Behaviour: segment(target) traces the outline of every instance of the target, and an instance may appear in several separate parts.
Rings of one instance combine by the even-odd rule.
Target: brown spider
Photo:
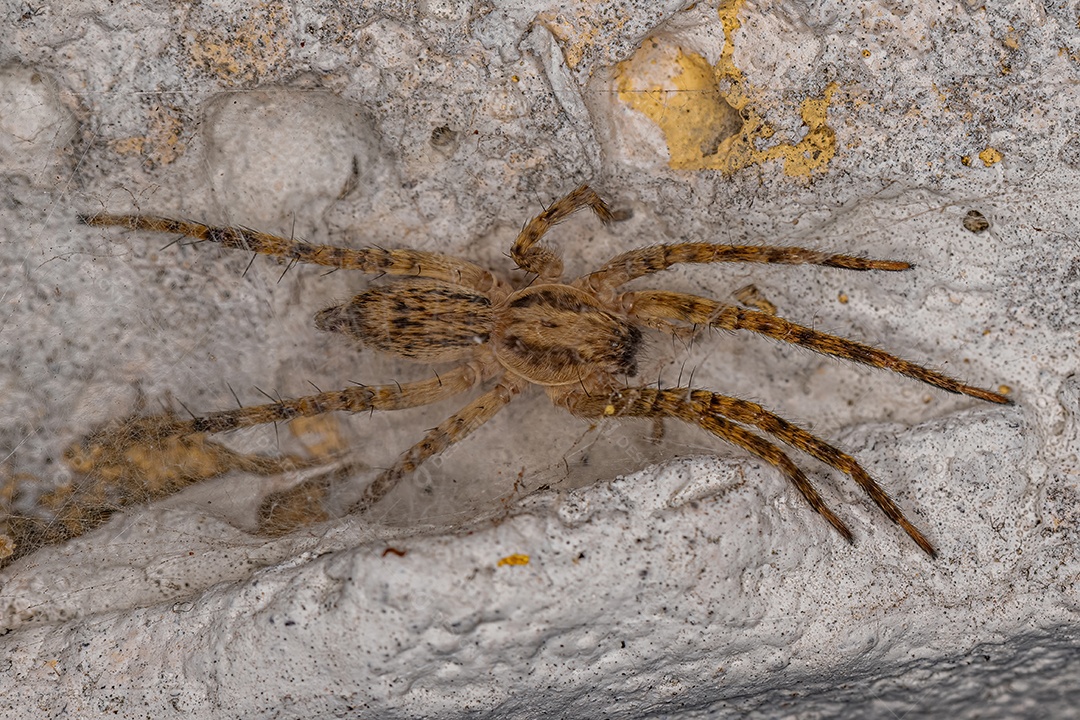
[[[212,433],[336,411],[394,410],[431,404],[484,384],[487,391],[433,429],[370,484],[349,512],[362,512],[385,496],[403,476],[487,422],[530,384],[543,386],[553,403],[582,418],[642,417],[659,421],[670,417],[698,426],[772,464],[788,477],[811,505],[850,543],[854,535],[829,508],[806,476],[780,448],[747,429],[753,427],[851,476],[891,520],[897,523],[932,557],[937,551],[854,458],[755,403],[699,389],[630,387],[621,378],[634,377],[644,327],[690,338],[700,327],[749,331],[832,356],[887,369],[955,393],[1004,404],[1011,401],[1001,394],[969,386],[870,346],[814,330],[773,315],[688,294],[654,290],[618,292],[623,283],[683,263],[747,262],[820,265],[844,269],[898,271],[911,268],[907,262],[872,260],[793,247],[747,246],[694,243],[650,246],[619,255],[594,272],[565,282],[560,256],[537,243],[552,226],[588,206],[605,223],[620,219],[593,190],[583,184],[526,223],[509,252],[517,267],[537,277],[521,288],[466,260],[417,250],[355,249],[305,243],[238,227],[219,227],[144,215],[80,215],[85,224],[180,234],[290,261],[403,277],[371,287],[344,304],[321,310],[314,318],[318,329],[345,334],[384,352],[423,363],[456,363],[456,367],[431,379],[401,384],[353,387],[183,420],[172,414],[137,418],[125,424],[127,436],[153,441],[202,433]]]

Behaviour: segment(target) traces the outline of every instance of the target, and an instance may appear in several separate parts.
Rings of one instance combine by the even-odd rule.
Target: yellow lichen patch
[[[595,13],[595,7],[589,4],[582,4],[553,11],[547,11],[539,13],[534,22],[547,28],[556,39],[562,50],[567,66],[573,69],[578,67],[589,53],[595,53],[596,49],[603,46],[602,34],[621,28],[625,23],[625,19],[618,20],[614,25],[597,17]]]
[[[836,132],[827,124],[827,111],[833,95],[838,87],[837,83],[831,83],[825,90],[822,98],[809,98],[801,103],[800,112],[804,125],[809,129],[804,138],[795,144],[781,143],[762,152],[760,157],[763,161],[782,157],[785,161],[784,169],[788,176],[809,177],[813,171],[823,169],[836,153]]]
[[[176,109],[155,105],[150,108],[147,134],[143,136],[135,136],[119,139],[113,142],[113,149],[120,154],[143,156],[152,167],[173,163],[187,149],[182,140],[182,123],[176,115]]]
[[[1018,50],[1020,46],[1019,34],[1014,27],[1009,26],[1005,35],[1002,39],[1002,44],[1010,50]]]
[[[229,16],[216,23],[217,18],[201,17],[203,27],[185,32],[188,51],[195,65],[231,84],[245,83],[266,78],[285,66],[289,47],[289,29],[291,16],[287,6],[281,2],[264,2],[235,17]]]
[[[504,566],[518,566],[527,565],[530,560],[530,556],[523,554],[512,554],[502,558],[497,562],[497,566],[501,567]]]
[[[718,76],[735,81],[741,81],[743,77],[742,71],[734,64],[734,33],[742,26],[738,16],[746,0],[725,0],[718,6],[718,14],[724,29],[725,43],[719,60],[716,65]]]
[[[814,171],[823,170],[836,152],[836,135],[827,122],[827,110],[838,85],[830,84],[821,97],[807,99],[801,103],[800,116],[808,131],[798,143],[777,140],[768,145],[776,130],[762,118],[762,110],[755,107],[752,99],[760,94],[746,79],[734,62],[734,33],[741,26],[737,16],[744,0],[729,0],[719,11],[725,34],[725,47],[714,65],[701,55],[681,48],[658,36],[646,40],[632,58],[617,65],[616,86],[620,101],[648,117],[663,131],[671,168],[692,170],[711,169],[731,174],[747,166],[782,159],[785,173],[794,177],[809,177]]]
[[[999,162],[1003,159],[1003,153],[992,147],[988,147],[979,152],[978,156],[987,168]]]
[[[631,59],[619,65],[618,95],[623,102],[652,119],[664,133],[669,151],[671,167],[682,169],[722,166],[717,169],[727,169],[724,162],[730,155],[730,146],[743,124],[741,116],[718,90],[714,68],[700,55],[684,53],[681,49],[675,48],[674,66],[678,70],[666,81],[650,83],[649,70],[641,65],[650,65],[664,74],[667,48],[653,40],[651,47],[643,47],[645,54],[641,57],[641,50]],[[636,81],[644,79],[645,85]]]

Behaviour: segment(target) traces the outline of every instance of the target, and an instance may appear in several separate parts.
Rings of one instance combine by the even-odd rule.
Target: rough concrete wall
[[[840,473],[798,458],[857,537],[846,545],[774,470],[708,437],[671,428],[659,447],[633,422],[595,428],[553,410],[540,392],[524,397],[445,459],[417,474],[368,517],[342,517],[271,540],[250,533],[252,504],[283,480],[235,472],[150,506],[129,508],[92,533],[24,556],[1,572],[3,716],[240,717],[728,717],[1061,716],[1079,703],[1077,644],[1080,238],[1077,9],[1016,3],[693,5],[616,2],[597,4],[267,2],[219,3],[8,5],[0,39],[1,268],[0,471],[23,505],[78,478],[62,451],[104,421],[180,402],[198,413],[264,400],[254,388],[287,397],[357,383],[428,378],[428,369],[396,364],[315,331],[311,314],[364,285],[355,275],[282,265],[151,235],[79,226],[76,213],[140,211],[245,226],[334,244],[418,248],[458,255],[509,273],[508,249],[519,226],[544,203],[586,180],[635,216],[608,228],[583,215],[551,234],[571,271],[584,272],[632,246],[681,240],[798,245],[915,263],[908,273],[855,273],[812,267],[701,267],[668,272],[646,284],[733,301],[732,292],[752,282],[787,318],[881,346],[986,388],[1008,390],[1016,405],[992,406],[759,338],[715,334],[688,348],[653,339],[645,382],[684,382],[759,401],[856,455],[940,549],[930,561]],[[380,468],[460,403],[430,409],[231,435],[228,446],[241,453],[357,452],[359,468]]]

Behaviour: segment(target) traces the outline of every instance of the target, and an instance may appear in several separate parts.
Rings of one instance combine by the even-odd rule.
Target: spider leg
[[[365,489],[360,499],[349,507],[348,513],[361,514],[387,495],[404,476],[412,472],[424,461],[465,437],[490,419],[509,402],[524,386],[505,381],[469,404],[428,433],[425,438],[400,456],[393,467],[383,472]],[[356,463],[346,463],[285,490],[268,495],[262,502],[258,513],[260,534],[278,536],[291,532],[298,527],[328,520],[331,516],[323,504],[334,486],[364,468]]]
[[[706,325],[729,331],[746,330],[785,342],[796,344],[822,354],[889,370],[954,393],[962,394],[995,403],[1010,404],[1011,400],[1003,395],[964,384],[941,373],[931,370],[868,345],[815,330],[767,313],[724,304],[709,299],[687,294],[660,291],[625,292],[620,298],[620,304],[632,315],[651,323],[664,319],[699,325]]]
[[[424,439],[400,455],[394,465],[382,473],[366,488],[362,497],[350,509],[351,513],[363,512],[387,495],[405,475],[410,474],[425,461],[466,437],[491,419],[527,386],[527,382],[515,376],[508,375],[496,386],[476,399],[429,431]]]
[[[870,270],[899,271],[910,269],[911,264],[901,261],[873,260],[845,255],[833,254],[797,247],[767,246],[738,246],[698,242],[651,246],[623,253],[610,260],[598,270],[575,280],[573,286],[596,293],[613,290],[634,279],[661,271],[680,263],[704,263],[737,262],[783,264],[810,264],[861,271]]]
[[[590,394],[582,390],[560,392],[555,388],[551,393],[552,399],[575,415],[583,418],[598,419],[614,417],[675,418],[700,427],[728,442],[740,447],[777,468],[793,483],[814,510],[824,517],[847,541],[853,542],[853,536],[846,524],[828,508],[824,500],[803,472],[780,448],[710,409],[711,392],[686,389],[629,388],[613,391],[606,395]]]
[[[241,428],[321,414],[334,411],[357,412],[368,410],[394,410],[427,405],[458,394],[471,388],[480,377],[479,372],[466,364],[447,373],[427,380],[398,384],[375,386],[359,386],[261,405],[217,412],[189,419],[182,419],[171,413],[149,416],[133,416],[118,424],[110,424],[91,434],[66,452],[71,457],[97,457],[104,450],[113,452],[140,444],[155,443],[167,438],[203,433],[213,434]]]
[[[701,332],[702,328],[698,327],[692,327],[675,323],[668,320],[656,317],[651,317],[639,316],[634,319],[643,326],[672,336],[676,339],[688,343],[693,342]]]
[[[145,215],[80,214],[78,219],[89,226],[118,226],[136,230],[179,234],[217,243],[230,248],[283,258],[291,263],[298,262],[360,271],[370,274],[383,274],[422,277],[463,285],[482,292],[492,289],[496,282],[491,272],[464,260],[428,252],[406,249],[389,250],[375,247],[353,249],[327,245],[318,245],[277,236],[241,227],[210,226],[199,223]]]
[[[931,557],[936,557],[936,550],[920,531],[905,517],[902,511],[887,493],[858,463],[854,458],[820,439],[804,429],[767,410],[756,403],[705,391],[681,389],[676,392],[689,393],[692,401],[710,413],[722,415],[736,422],[755,427],[793,447],[849,475],[887,516],[896,523]]]
[[[384,471],[364,490],[361,498],[348,509],[348,513],[362,514],[387,495],[403,477],[416,469],[421,463],[462,439],[489,420],[507,404],[525,386],[514,381],[505,381],[476,399],[428,433],[425,438],[400,456],[393,467]],[[328,520],[331,516],[323,504],[334,486],[363,468],[355,463],[347,463],[285,490],[267,496],[262,502],[258,513],[260,534],[278,536],[291,532],[298,527]]]
[[[559,280],[562,274],[563,267],[561,258],[551,249],[534,246],[549,229],[578,210],[588,207],[604,222],[608,223],[619,219],[620,215],[613,213],[602,198],[586,185],[582,185],[555,202],[529,221],[521,230],[511,249],[510,255],[519,268],[538,275],[542,282],[553,282]]]

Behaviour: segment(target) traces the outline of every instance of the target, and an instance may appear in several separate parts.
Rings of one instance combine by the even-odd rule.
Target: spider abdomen
[[[585,292],[567,285],[550,284],[528,287],[513,294],[497,309],[492,340],[496,356],[506,368],[536,384],[554,386],[575,383],[596,372],[633,376],[636,372],[636,359],[642,340],[641,331],[628,319],[606,310],[596,298]]]
[[[444,362],[464,359],[489,340],[493,327],[493,315],[490,298],[464,287],[427,279],[406,279],[372,287],[343,304],[327,308],[316,314],[315,323],[319,329],[345,334],[367,345],[387,353],[423,362]]]

